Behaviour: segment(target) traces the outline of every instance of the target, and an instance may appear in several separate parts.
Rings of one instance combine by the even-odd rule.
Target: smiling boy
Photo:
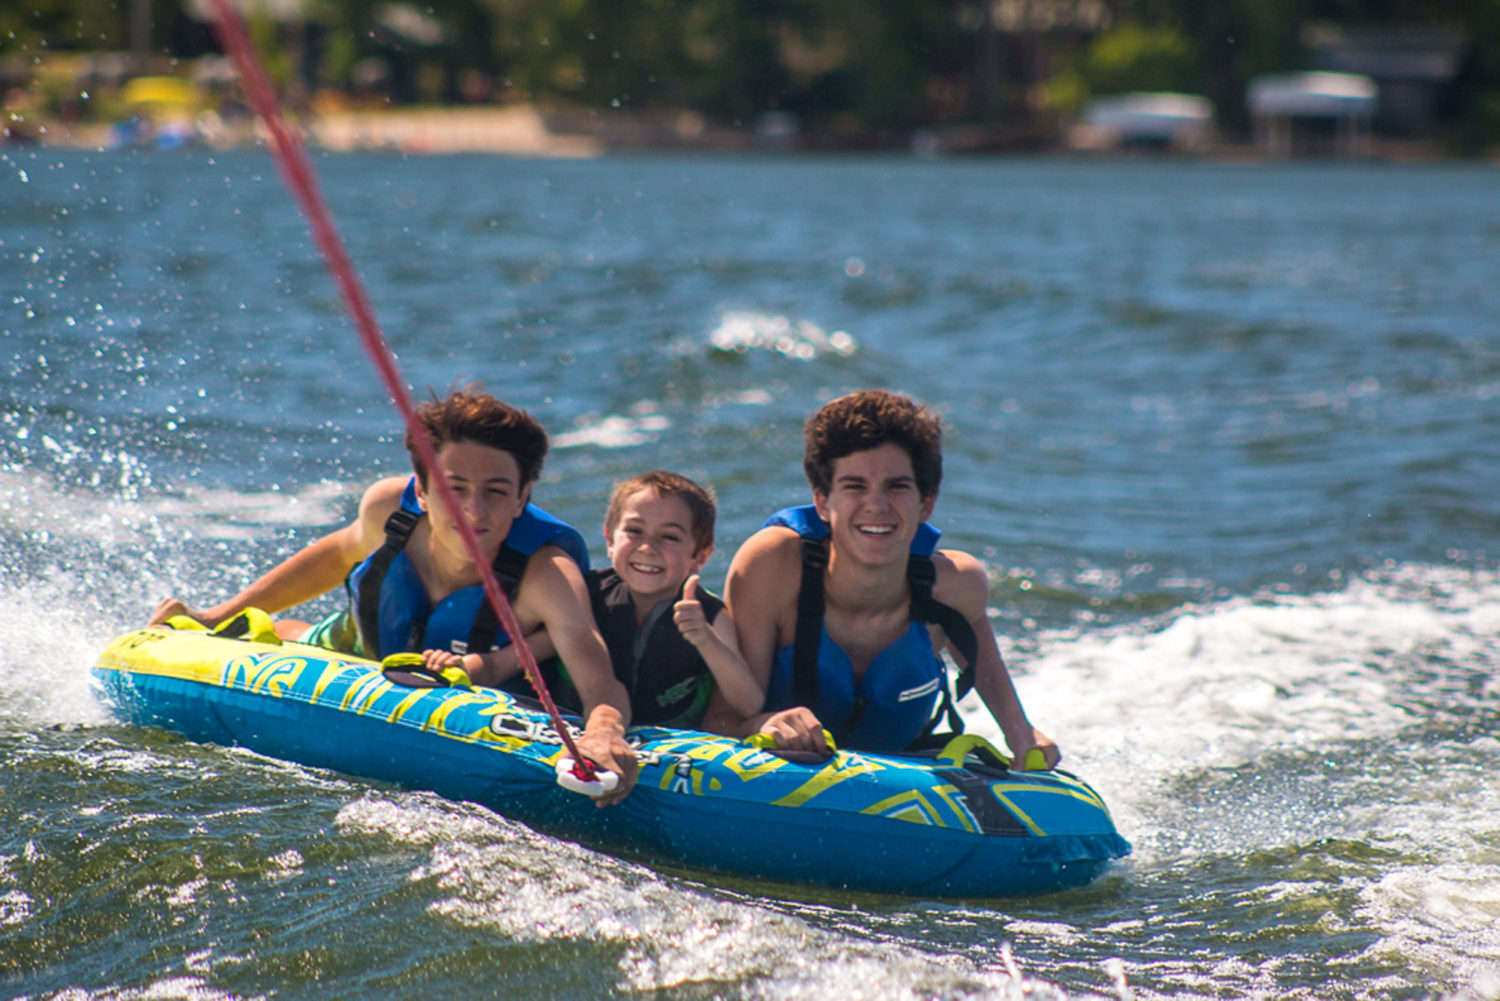
[[[629,691],[635,723],[693,728],[699,725],[713,691],[737,714],[749,715],[760,710],[764,696],[741,655],[734,623],[720,599],[702,587],[698,574],[714,550],[715,497],[708,489],[676,473],[655,469],[616,485],[605,516],[604,531],[611,566],[586,575],[594,616],[609,650],[616,676]]]
[[[623,734],[630,718],[628,696],[611,671],[604,643],[593,623],[583,578],[588,554],[576,531],[528,502],[548,447],[545,431],[531,416],[482,392],[458,391],[417,408],[417,418],[429,436],[459,507],[450,511],[434,488],[410,432],[407,438],[415,475],[382,479],[364,491],[355,520],[305,547],[223,603],[200,612],[173,598],[164,599],[151,618],[152,625],[183,614],[213,627],[251,606],[274,612],[300,604],[346,583],[349,605],[311,627],[291,620],[276,624],[282,637],[377,659],[396,652],[421,652],[431,667],[458,665],[479,681],[502,661],[509,642],[483,592],[481,575],[462,539],[459,518],[469,523],[509,597],[523,631],[546,630],[553,648],[565,659],[587,724],[578,748],[598,765],[621,775],[620,787],[600,800],[602,806],[622,799],[635,780],[635,760]]]
[[[711,697],[718,699],[732,718],[758,713],[764,701],[764,691],[751,674],[740,651],[735,624],[720,598],[701,586],[699,572],[712,554],[717,503],[711,490],[673,471],[653,470],[618,483],[612,491],[603,526],[610,566],[587,572],[585,579],[594,619],[607,646],[616,679],[628,690],[634,724],[698,729]],[[543,655],[551,653],[550,637],[543,632],[527,636],[534,649]],[[504,670],[514,672],[518,667],[508,658]]]
[[[769,732],[785,750],[826,750],[825,726],[844,748],[892,752],[917,744],[932,731],[946,700],[946,669],[937,655],[946,649],[973,671],[974,685],[1019,762],[1033,749],[1041,750],[1048,767],[1056,766],[1061,752],[1026,717],[987,621],[988,581],[983,565],[964,551],[935,549],[937,532],[926,524],[935,506],[942,474],[941,427],[935,416],[906,397],[883,391],[861,391],[830,401],[805,426],[804,469],[812,489],[813,505],[780,511],[738,550],[730,567],[725,595],[752,675],[768,689],[763,712],[740,716],[719,702],[711,708],[704,725],[734,735]]]

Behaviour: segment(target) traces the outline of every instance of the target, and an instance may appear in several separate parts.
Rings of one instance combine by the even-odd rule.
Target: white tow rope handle
[[[596,768],[594,780],[586,780],[579,778],[574,772],[575,762],[573,758],[564,756],[556,762],[557,783],[565,789],[595,798],[603,796],[613,791],[618,786],[620,775],[612,771]]]

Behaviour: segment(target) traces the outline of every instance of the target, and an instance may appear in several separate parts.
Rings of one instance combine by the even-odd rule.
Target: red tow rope
[[[445,474],[439,467],[431,439],[417,421],[414,405],[359,280],[318,189],[316,175],[299,133],[285,125],[278,101],[261,68],[238,10],[227,0],[213,0],[216,36],[234,61],[250,103],[270,133],[274,153],[284,180],[296,199],[355,322],[363,347],[374,363],[389,394],[400,411],[444,503],[453,512],[460,507]],[[463,518],[455,519],[465,545],[481,574],[484,590],[502,625],[517,649],[524,672],[552,720],[553,726],[574,762],[573,774],[587,783],[596,777],[595,765],[580,754],[548,690],[534,656],[471,526]]]

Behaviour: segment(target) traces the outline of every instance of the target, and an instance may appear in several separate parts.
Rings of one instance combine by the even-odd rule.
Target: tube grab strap
[[[458,688],[473,689],[471,680],[464,668],[454,665],[440,670],[427,666],[421,654],[406,652],[389,655],[381,661],[382,674],[390,682],[412,688]]]
[[[276,632],[274,623],[269,614],[259,608],[249,607],[210,630],[206,625],[186,615],[174,615],[165,620],[164,625],[178,631],[207,632],[220,637],[277,645],[282,642]]]
[[[1044,753],[1038,747],[1029,749],[1019,769],[1015,768],[1015,762],[1012,757],[1002,752],[985,738],[975,733],[961,733],[952,737],[938,753],[937,760],[952,767],[962,768],[966,757],[972,753],[987,763],[1019,771],[1048,771]]]
[[[280,646],[281,640],[276,631],[274,623],[270,615],[262,609],[254,607],[247,607],[212,630],[215,635]]]
[[[962,733],[954,736],[945,744],[937,756],[938,760],[953,767],[962,768],[967,756],[972,753],[988,764],[1009,768],[1012,763],[1012,758],[998,749],[983,736],[973,733]]]
[[[814,751],[781,749],[774,734],[763,732],[758,732],[750,735],[743,740],[744,744],[765,752],[797,763],[810,764],[825,761],[831,756],[837,753],[837,746],[834,735],[826,728],[822,731],[827,744],[827,751]]]

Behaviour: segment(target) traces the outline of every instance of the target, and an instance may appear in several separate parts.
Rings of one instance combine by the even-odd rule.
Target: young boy
[[[712,695],[735,714],[748,716],[759,712],[765,696],[740,652],[736,630],[722,600],[701,586],[698,573],[712,554],[717,501],[708,489],[677,473],[655,470],[624,480],[613,489],[604,520],[604,535],[611,566],[584,574],[594,620],[607,646],[615,677],[628,693],[633,724],[680,728],[699,728]],[[552,656],[553,644],[545,631],[526,636],[538,657]],[[506,656],[502,666],[485,681],[491,685],[520,669],[513,656]],[[557,698],[566,705],[573,696],[565,686]]]
[[[733,710],[746,716],[759,712],[765,695],[741,655],[734,623],[720,599],[701,587],[698,573],[714,551],[715,498],[709,490],[676,473],[658,470],[637,475],[615,486],[605,517],[604,533],[611,566],[585,574],[594,616],[609,652],[615,675],[629,693],[634,724],[698,728],[714,688]]]

